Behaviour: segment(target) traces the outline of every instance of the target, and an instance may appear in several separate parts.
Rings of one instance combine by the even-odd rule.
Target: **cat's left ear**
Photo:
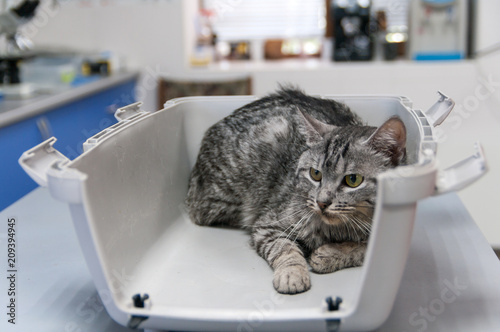
[[[406,154],[406,128],[403,122],[400,118],[395,116],[390,118],[375,131],[367,141],[374,149],[390,158],[392,165],[396,166],[400,164]]]
[[[304,112],[297,106],[298,113],[301,119],[301,123],[302,125],[300,129],[305,135],[307,140],[307,144],[310,145],[318,143],[323,140],[324,136],[332,131],[337,127],[324,123],[316,119],[310,115]]]

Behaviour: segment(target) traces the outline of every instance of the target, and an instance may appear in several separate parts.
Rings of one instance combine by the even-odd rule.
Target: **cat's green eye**
[[[364,180],[363,176],[362,176],[358,174],[348,174],[350,175],[346,175],[344,179],[345,179],[345,183],[350,187],[355,188],[359,186],[363,181]]]
[[[310,170],[310,175],[312,179],[319,182],[322,178],[322,174],[321,171],[318,170],[311,167]]]

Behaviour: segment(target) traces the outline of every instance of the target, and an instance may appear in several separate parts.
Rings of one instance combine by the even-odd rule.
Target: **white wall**
[[[480,89],[481,82],[490,81],[494,82],[491,87],[492,93],[487,97],[479,101],[477,110],[464,120],[461,130],[461,136],[457,135],[455,148],[459,149],[464,139],[470,140],[475,139],[481,141],[484,146],[490,167],[489,173],[477,186],[464,191],[461,196],[486,237],[493,246],[500,247],[500,218],[498,214],[500,178],[500,53],[498,49],[493,53],[477,57],[475,63],[477,76],[475,89]],[[490,48],[495,45],[500,46],[500,21],[498,17],[500,10],[500,1],[478,0],[477,14],[476,49],[480,51]],[[469,100],[478,93],[470,91]]]
[[[482,0],[477,0],[476,41],[476,49],[482,49],[484,48],[500,42],[500,37],[498,33],[500,26],[500,22],[498,18],[500,11],[500,1]]]

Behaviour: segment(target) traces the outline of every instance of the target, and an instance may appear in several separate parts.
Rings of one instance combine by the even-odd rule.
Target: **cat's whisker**
[[[303,223],[307,224],[310,220],[314,214],[314,213],[312,210],[310,214],[309,212],[307,219]],[[293,241],[295,244],[296,242],[296,241],[299,235],[300,234],[305,230],[307,229],[303,228],[301,231],[297,232],[297,233]],[[290,251],[291,248],[290,247],[288,251]]]
[[[373,220],[372,216],[368,215],[361,211],[358,210],[354,211],[362,217],[362,218],[368,220],[365,222],[369,223],[373,221]]]
[[[368,230],[371,230],[371,224],[368,222],[364,220],[360,219],[359,220],[360,224],[365,228]]]
[[[357,235],[358,233],[358,239],[369,236],[370,233],[362,226],[357,221],[356,226],[358,230]]]
[[[299,220],[288,234],[285,239],[286,240],[289,240],[289,238],[291,235],[299,226],[306,218],[306,217],[310,219],[310,217],[311,216],[307,217],[309,214],[310,216],[312,211],[309,213],[307,213]],[[279,250],[281,251],[283,247],[286,242],[287,241],[284,241],[281,245]]]
[[[351,223],[349,222],[349,218],[346,216],[342,214],[338,214],[339,219],[341,220],[348,234],[348,237],[351,238],[352,238],[351,232],[350,230],[352,227]]]
[[[282,238],[285,233],[286,235],[286,233],[288,230],[289,229],[297,225],[295,224],[297,223],[293,223],[289,225],[286,229],[282,231],[278,237],[278,238]]]
[[[307,218],[310,213],[306,213],[295,225],[295,227],[291,230],[286,238],[287,239],[289,238],[291,234],[296,230],[294,229],[297,229],[302,222],[303,224],[303,221]]]
[[[357,220],[353,218],[352,217],[353,222],[351,223],[350,224],[353,230],[353,231],[356,235],[359,240],[359,234],[358,229],[361,230],[362,233],[364,233],[362,229],[360,228]]]
[[[355,209],[352,213],[358,215],[364,219],[366,219],[372,222],[373,214],[372,212],[368,212],[369,214],[366,213],[358,209]]]
[[[272,226],[276,225],[285,220],[290,218],[295,217],[306,210],[305,214],[307,211],[304,206],[302,203],[297,203],[293,205],[292,204],[289,206],[293,207],[296,206],[299,208],[295,211],[293,211],[287,215],[285,215],[281,218],[274,221],[270,223],[267,223],[266,226]]]
[[[346,228],[347,228],[348,236],[349,239],[352,239],[351,230],[352,229],[353,229],[352,223],[348,221],[349,222],[345,222]],[[355,233],[355,230],[354,231]]]
[[[371,231],[371,224],[363,220],[358,218],[357,216],[353,215],[353,218],[360,229],[361,230],[368,236]]]
[[[359,241],[360,237],[360,232],[364,236],[369,236],[370,230],[370,224],[357,217],[355,214],[350,214],[350,216],[342,215],[344,214],[339,214],[339,218],[343,223],[346,230],[347,234],[350,239],[358,238]],[[351,234],[351,229],[352,231],[355,234]]]
[[[360,229],[359,222],[354,216],[351,216],[350,221],[351,221],[350,224],[354,224],[356,227],[356,228]]]
[[[290,218],[295,216],[299,214],[304,211],[301,209],[298,210],[293,212],[288,215],[287,215],[282,218],[275,221],[269,224],[269,225],[273,225],[278,223],[282,221]]]
[[[298,222],[292,223],[284,230],[282,231],[278,237],[278,238],[282,238],[284,234],[286,234],[289,229],[292,228],[291,232],[289,233],[293,232],[293,230],[301,221],[307,213],[307,211],[299,220]],[[285,237],[288,238],[288,235]],[[302,212],[304,211],[299,211]]]
[[[370,231],[363,222],[363,221],[353,216],[353,219],[354,223],[361,232],[365,235],[369,235]]]

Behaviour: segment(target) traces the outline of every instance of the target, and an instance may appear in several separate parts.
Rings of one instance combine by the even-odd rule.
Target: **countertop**
[[[3,257],[0,261],[0,302],[3,309],[0,321],[0,331],[131,331],[114,322],[107,313],[93,283],[80,249],[67,205],[53,199],[46,188],[39,187],[0,213],[0,251]],[[419,203],[410,251],[402,281],[390,317],[378,331],[482,331],[500,331],[500,281],[500,262],[492,250],[456,194],[452,193],[444,196],[428,198]],[[15,218],[17,243],[17,316],[15,325],[8,323],[6,311],[8,280],[5,276],[7,272],[7,225],[9,218]]]
[[[0,128],[7,126],[11,124],[36,115],[41,114],[56,107],[66,104],[75,100],[84,98],[95,93],[133,79],[138,78],[139,72],[122,72],[106,77],[101,78],[91,82],[57,92],[48,94],[41,94],[30,98],[22,99],[4,99],[0,100]]]

